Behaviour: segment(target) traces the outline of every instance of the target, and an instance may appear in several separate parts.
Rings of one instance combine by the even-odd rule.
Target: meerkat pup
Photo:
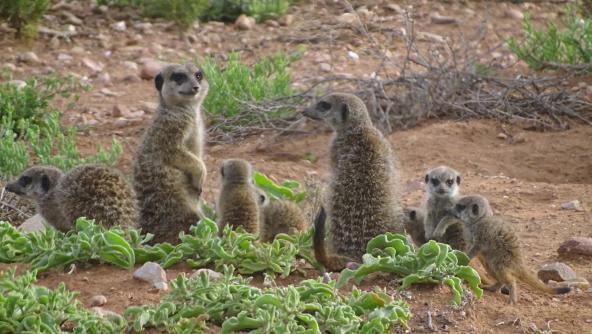
[[[425,214],[421,208],[415,207],[408,207],[403,210],[405,218],[404,225],[406,231],[411,237],[414,243],[419,246],[427,242],[425,237],[424,224]]]
[[[220,218],[218,223],[221,231],[227,225],[234,227],[243,227],[247,232],[254,233],[258,233],[259,229],[260,215],[259,208],[260,194],[253,185],[252,176],[252,167],[250,163],[242,159],[230,159],[223,161],[220,171],[221,188],[217,203],[217,210]]]
[[[206,167],[202,160],[204,144],[204,127],[200,107],[208,91],[208,84],[201,70],[192,64],[185,65],[168,65],[155,78],[155,86],[159,94],[159,105],[151,124],[147,130],[136,153],[134,163],[134,185],[139,204],[140,224],[142,231],[154,234],[153,243],[166,242],[177,243],[179,232],[187,230],[200,219],[199,202],[206,175]]]
[[[84,165],[76,167],[66,174],[54,167],[46,166],[33,166],[24,171],[16,181],[7,184],[6,190],[34,201],[37,205],[38,211],[49,224],[61,231],[66,232],[73,229],[75,220],[80,217],[92,219],[106,227],[117,225],[124,226],[136,226],[137,216],[135,201],[135,195],[132,188],[119,171],[107,167],[95,165]]]
[[[366,108],[362,100],[352,94],[334,93],[325,96],[304,111],[304,115],[313,119],[324,121],[334,129],[334,135],[330,148],[330,160],[331,178],[326,201],[326,210],[322,207],[315,221],[314,249],[316,258],[328,269],[334,271],[343,269],[349,261],[360,261],[369,240],[378,235],[390,231],[402,232],[402,211],[399,200],[398,174],[389,142],[372,123]],[[327,216],[331,223],[328,235],[330,239],[329,251],[325,245],[325,220]]]
[[[520,280],[541,291],[552,294],[559,294],[568,293],[571,289],[566,287],[558,288],[549,287],[542,282],[524,266],[517,237],[511,227],[498,217],[493,216],[492,210],[486,198],[477,195],[461,197],[450,213],[463,221],[470,234],[470,240],[468,254],[469,258],[476,257],[480,259],[486,270],[498,283],[483,288],[492,291],[498,291],[504,285],[509,288],[510,304],[516,303],[518,299],[516,280]]]
[[[450,167],[444,166],[440,166],[428,171],[425,177],[426,198],[422,208],[425,213],[423,224],[424,224],[425,240],[436,239],[434,240],[448,244],[454,249],[465,251],[467,246],[466,235],[465,229],[461,221],[449,216],[448,211],[453,208],[459,196],[461,177],[459,173]],[[444,225],[447,229],[442,232],[438,238],[434,237],[434,231],[443,218],[450,219],[451,223]]]
[[[305,217],[299,206],[292,202],[283,200],[277,200],[273,201],[268,199],[264,194],[259,195],[261,199],[260,210],[261,219],[260,230],[260,240],[264,242],[271,242],[278,233],[293,234],[305,230],[307,226]]]

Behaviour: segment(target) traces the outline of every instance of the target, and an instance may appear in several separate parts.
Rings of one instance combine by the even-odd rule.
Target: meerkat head
[[[24,171],[17,180],[7,184],[5,188],[8,191],[28,199],[37,200],[41,199],[44,196],[56,186],[59,180],[63,176],[63,172],[54,167],[44,166],[33,166]]]
[[[371,123],[366,107],[363,101],[355,95],[343,93],[332,93],[322,97],[310,106],[304,109],[303,114],[308,117],[317,120],[322,120],[328,123],[333,129],[337,130],[354,127],[364,127]]]
[[[458,194],[461,181],[461,177],[458,172],[446,166],[439,166],[439,167],[429,170],[425,176],[425,182],[426,192],[431,196],[442,198],[453,197]]]
[[[195,105],[201,103],[207,94],[208,90],[208,84],[201,69],[192,64],[178,65],[180,64],[173,64],[165,67],[155,78],[155,86],[159,93],[162,102],[170,106],[176,106]]]
[[[247,183],[252,182],[252,167],[250,163],[245,160],[241,159],[229,159],[223,161],[220,172],[221,179],[222,185],[233,183]]]
[[[488,217],[493,215],[490,205],[488,201],[485,197],[478,195],[472,195],[468,196],[464,196],[459,199],[451,213],[454,216],[469,224],[475,223],[484,217]]]

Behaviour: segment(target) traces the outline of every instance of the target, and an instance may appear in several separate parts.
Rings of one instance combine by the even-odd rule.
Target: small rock
[[[43,231],[47,229],[47,226],[45,221],[43,217],[39,214],[35,214],[35,215],[29,218],[18,227],[18,229],[24,232],[32,232]]]
[[[566,264],[559,262],[556,262],[544,265],[537,273],[539,279],[546,283],[550,280],[560,282],[575,279],[577,276],[573,269]]]
[[[53,36],[55,37],[52,37],[49,43],[50,48],[54,50],[59,48],[60,44],[60,40],[59,40],[58,36]]]
[[[140,109],[147,113],[154,113],[156,110],[158,106],[158,103],[152,102],[143,101],[141,102],[140,103]]]
[[[128,75],[124,77],[123,77],[122,81],[129,83],[134,83],[141,82],[142,80],[139,76],[135,75],[131,74],[133,75]]]
[[[584,210],[579,200],[574,200],[561,204],[561,208],[567,210],[584,211]]]
[[[237,19],[235,23],[235,26],[240,30],[252,30],[255,26],[256,22],[254,18],[246,16],[247,15],[241,14]]]
[[[288,26],[292,25],[295,20],[295,19],[294,15],[290,14],[282,16],[279,21],[280,25],[284,26]]]
[[[345,13],[337,17],[337,22],[342,24],[353,25],[357,23],[357,16],[351,13]]]
[[[19,60],[19,61],[31,64],[36,64],[40,62],[39,58],[38,57],[34,52],[30,51],[28,52],[26,52],[17,56],[17,60]]]
[[[331,71],[331,67],[330,64],[326,63],[320,63],[319,65],[319,69],[324,72],[329,72]]]
[[[147,60],[141,65],[140,76],[141,78],[145,80],[151,80],[155,78],[156,76],[166,64],[160,61],[156,60]]]
[[[137,63],[130,61],[124,61],[123,64],[125,67],[131,70],[138,70],[138,66]]]
[[[332,280],[331,275],[327,272],[326,271],[323,275],[323,283],[328,283]]]
[[[501,58],[503,55],[502,53],[498,52],[492,52],[491,54],[492,58],[497,59]]]
[[[165,282],[158,282],[153,285],[157,290],[162,291],[168,291],[168,284]]]
[[[104,66],[102,63],[98,62],[96,62],[86,57],[81,60],[82,64],[89,68],[90,69],[94,72],[99,72],[103,70]]]
[[[434,12],[430,17],[432,23],[437,24],[458,24],[461,22],[456,18],[454,17],[441,15],[437,12]]]
[[[79,46],[74,46],[70,51],[71,53],[81,55],[85,53],[86,51],[83,47]]]
[[[159,282],[167,282],[166,273],[162,267],[158,264],[154,262],[147,262],[136,270],[133,275],[134,278],[153,284],[153,285]]]
[[[93,8],[93,12],[97,13],[98,14],[104,14],[108,12],[108,6],[104,5],[100,5],[100,6]]]
[[[266,20],[265,23],[267,25],[271,27],[272,27],[276,28],[280,26],[280,23],[274,20]]]
[[[117,96],[121,94],[119,94],[114,92],[107,88],[102,88],[101,90],[100,88],[100,93],[106,96],[112,97],[116,97]]]
[[[347,55],[350,59],[355,61],[359,60],[359,55],[356,53],[352,51],[348,51]]]
[[[126,30],[127,29],[125,21],[120,21],[112,24],[111,27],[113,30],[122,32]]]
[[[580,237],[575,237],[566,241],[559,247],[558,251],[559,255],[563,256],[578,255],[592,256],[592,238]]]
[[[349,262],[346,264],[346,268],[351,270],[355,270],[360,267],[360,263],[354,262]]]
[[[403,14],[406,12],[397,4],[390,4],[386,5],[386,8],[393,11],[398,14]]]
[[[117,127],[119,128],[129,126],[127,125],[131,124],[131,120],[123,117],[120,117],[113,122],[113,126]]]
[[[83,21],[79,18],[75,16],[75,15],[68,11],[62,11],[61,14],[66,20],[66,22],[76,25],[82,25]]]
[[[520,10],[512,8],[508,8],[505,12],[505,16],[509,18],[514,19],[522,20],[524,17],[524,15]]]
[[[107,298],[103,295],[94,295],[90,300],[90,305],[91,307],[102,306],[106,304],[107,302]]]
[[[510,144],[518,144],[526,142],[526,136],[523,132],[519,132],[511,137],[510,142]]]
[[[106,86],[111,85],[111,78],[108,72],[101,72],[98,76],[96,81],[101,84]]]
[[[57,60],[61,62],[68,63],[72,61],[73,59],[73,57],[71,55],[63,53],[59,53],[57,57]]]
[[[152,24],[149,22],[138,22],[140,23],[135,23],[133,26],[134,28],[139,30],[144,31],[148,30],[152,28]]]
[[[111,116],[115,117],[119,117],[126,116],[130,114],[130,110],[124,105],[120,104],[115,104],[112,109]]]
[[[28,84],[25,81],[21,80],[10,80],[12,81],[8,81],[8,85],[9,84],[13,85],[17,87],[17,89],[21,89],[25,87]]]
[[[93,311],[102,318],[108,317],[109,318],[119,318],[122,317],[118,314],[112,311],[104,309],[101,307],[92,307],[91,310]]]
[[[418,36],[418,40],[421,41],[436,43],[445,43],[445,39],[441,36],[433,33],[425,32],[420,32],[416,35]]]
[[[196,270],[189,276],[192,278],[198,278],[201,274],[203,272],[207,273],[208,277],[210,281],[215,281],[221,278],[222,278],[222,274],[213,270],[204,268]]]
[[[509,137],[504,133],[498,133],[497,138],[500,139],[505,140]]]

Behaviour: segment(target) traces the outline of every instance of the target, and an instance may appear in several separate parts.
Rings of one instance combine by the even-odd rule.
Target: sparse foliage
[[[0,19],[5,20],[16,30],[17,36],[27,38],[36,36],[38,23],[48,8],[50,1],[48,0],[5,0],[0,2]]]

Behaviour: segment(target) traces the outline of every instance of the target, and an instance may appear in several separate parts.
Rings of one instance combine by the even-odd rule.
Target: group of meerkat
[[[34,166],[24,171],[20,177],[6,186],[6,190],[35,201],[39,212],[49,224],[64,232],[73,230],[76,218],[86,217],[106,226],[140,227],[144,233],[154,234],[153,243],[169,242],[178,243],[179,232],[188,232],[190,226],[197,223],[203,216],[200,209],[201,195],[207,174],[203,158],[205,143],[205,125],[200,107],[208,92],[208,83],[200,69],[192,64],[165,66],[153,80],[159,96],[159,104],[152,122],[146,131],[135,155],[133,167],[133,185],[129,184],[123,175],[116,169],[97,165],[83,165],[65,173],[56,168],[47,166]],[[255,188],[252,181],[252,167],[247,161],[239,159],[224,160],[221,169],[221,190],[217,205],[220,227],[227,225],[244,228],[248,232],[261,234],[261,241],[271,241],[279,233],[294,233],[307,227],[303,213],[297,205],[285,201],[271,200],[261,191]]]

